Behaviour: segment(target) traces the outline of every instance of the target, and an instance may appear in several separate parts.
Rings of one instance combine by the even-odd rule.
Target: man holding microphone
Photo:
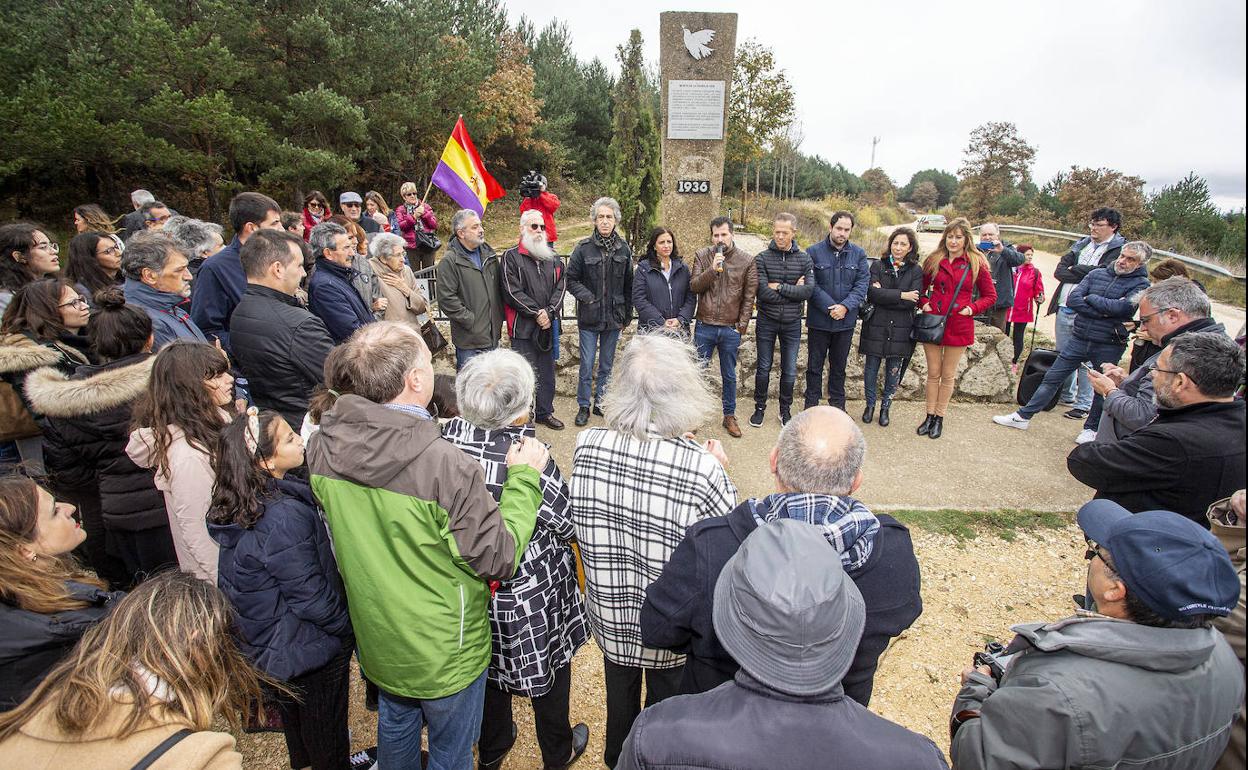
[[[733,224],[728,217],[717,217],[710,222],[712,246],[698,251],[693,264],[690,290],[699,296],[695,318],[694,340],[699,356],[709,362],[711,355],[718,350],[722,384],[723,426],[729,435],[739,438],[742,434],[735,416],[736,403],[738,350],[743,336],[747,331],[757,291],[757,270],[754,257],[736,247],[733,240]]]

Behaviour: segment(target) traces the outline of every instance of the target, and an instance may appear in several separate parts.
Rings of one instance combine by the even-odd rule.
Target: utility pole
[[[872,137],[871,162],[869,168],[875,168],[875,156],[876,146],[880,141],[880,137],[876,136]]]

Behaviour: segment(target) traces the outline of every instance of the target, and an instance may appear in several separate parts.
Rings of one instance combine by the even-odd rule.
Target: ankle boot
[[[943,416],[933,416],[933,420],[931,424],[927,436],[932,439],[937,439],[942,435],[943,429]]]
[[[875,404],[872,402],[867,402],[861,417],[863,424],[870,424],[873,420],[874,416]]]
[[[931,414],[927,414],[924,420],[916,430],[917,435],[928,435],[930,429],[935,418],[935,416]]]
[[[889,413],[891,405],[891,401],[886,399],[881,402],[878,422],[881,427],[887,427],[890,423]]]

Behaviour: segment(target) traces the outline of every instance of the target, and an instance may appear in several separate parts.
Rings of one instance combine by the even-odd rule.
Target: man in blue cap
[[[1014,626],[1017,635],[1006,650],[999,682],[986,666],[962,672],[963,686],[953,706],[951,756],[957,770],[1004,768],[1116,767],[1184,769],[1211,768],[1221,755],[1244,697],[1243,668],[1212,620],[1228,615],[1236,605],[1241,586],[1226,550],[1211,533],[1187,518],[1165,510],[1133,514],[1110,500],[1094,500],[1080,509],[1077,520],[1088,541],[1087,597],[1095,607],[1054,623]]]

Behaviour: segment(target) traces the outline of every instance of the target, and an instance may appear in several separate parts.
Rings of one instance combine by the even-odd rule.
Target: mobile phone
[[[1083,368],[1089,371],[1095,371],[1091,365],[1090,365],[1086,362],[1081,362],[1080,365]]]

